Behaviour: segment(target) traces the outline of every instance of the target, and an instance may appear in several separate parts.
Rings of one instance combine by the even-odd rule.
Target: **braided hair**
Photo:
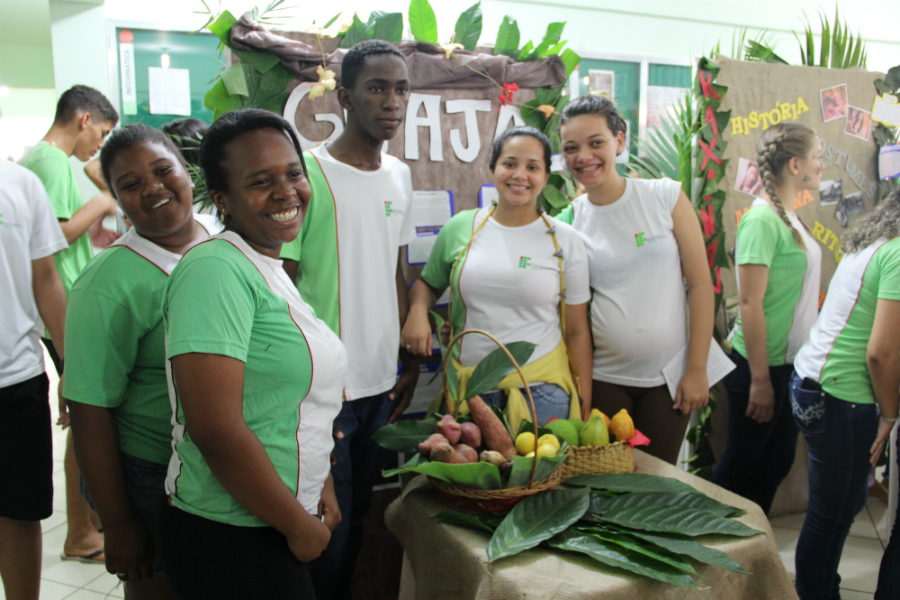
[[[805,246],[801,234],[792,224],[788,217],[782,202],[775,190],[776,184],[780,183],[785,169],[791,158],[804,158],[812,151],[816,138],[815,131],[804,125],[797,123],[782,123],[769,127],[762,135],[757,146],[759,173],[763,181],[765,189],[782,221],[787,225],[799,246],[805,250]]]

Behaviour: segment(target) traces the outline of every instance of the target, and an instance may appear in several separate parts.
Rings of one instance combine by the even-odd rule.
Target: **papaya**
[[[634,424],[626,409],[622,409],[611,419],[609,428],[615,435],[617,440],[622,441],[627,441],[634,437],[635,433]]]

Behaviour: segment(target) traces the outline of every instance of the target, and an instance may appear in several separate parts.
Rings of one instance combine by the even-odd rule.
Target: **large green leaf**
[[[505,488],[510,488],[528,485],[532,466],[533,458],[520,456],[513,456],[513,466]],[[544,457],[539,459],[535,472],[534,482],[542,481],[548,477],[560,467],[567,457],[565,454],[552,457]]]
[[[553,22],[548,25],[547,30],[543,39],[538,46],[533,49],[535,50],[524,57],[520,56],[520,60],[531,60],[537,58],[543,57],[548,50],[559,43],[566,23],[564,22]]]
[[[581,58],[579,54],[568,48],[559,55],[561,59],[566,67],[566,72],[567,78],[569,77],[580,62]]]
[[[453,399],[457,403],[459,399],[459,389],[458,374],[451,360],[446,363],[447,392],[452,400]]]
[[[626,508],[654,506],[658,507],[675,506],[704,510],[725,518],[742,516],[745,511],[721,503],[702,494],[692,493],[632,493],[609,497],[597,494],[592,497],[591,512],[596,513],[604,513],[609,510]]]
[[[409,20],[410,30],[413,36],[416,41],[438,44],[438,32],[435,14],[428,0],[411,0],[409,8]]]
[[[603,527],[590,527],[586,528],[578,527],[577,529],[586,533],[591,533],[601,540],[615,544],[633,552],[635,552],[669,565],[681,571],[694,575],[698,575],[695,569],[688,563],[669,552],[656,548],[652,545],[643,543],[620,532]]]
[[[435,311],[430,311],[430,313],[434,319],[436,324],[437,332],[437,336],[438,342],[442,352],[442,355],[446,353],[446,346],[443,340],[442,334],[442,330],[445,323],[444,319]]]
[[[532,57],[532,50],[534,49],[534,45],[532,41],[528,41],[522,48],[518,53],[517,60],[521,61],[525,61]]]
[[[227,69],[223,73],[221,77],[226,89],[230,95],[237,95],[249,97],[249,92],[246,78],[244,74],[244,63],[242,61],[234,63]]]
[[[589,492],[584,489],[561,489],[545,491],[526,498],[518,503],[495,531],[486,549],[488,561],[493,561],[531,548],[561,532],[581,518],[587,509],[589,502]]]
[[[242,108],[243,104],[240,96],[234,96],[229,94],[224,83],[220,78],[204,97],[204,106],[214,112],[214,120],[219,118],[222,115],[232,110]]]
[[[389,450],[406,453],[416,453],[418,444],[424,441],[435,431],[435,420],[402,420],[395,423],[382,427],[372,435],[372,440],[376,443]]]
[[[536,98],[523,104],[520,108],[521,115],[526,124],[539,130],[543,130],[546,124],[546,120],[542,112],[538,111],[537,107],[542,103]]]
[[[349,48],[366,39],[369,32],[367,24],[360,20],[357,14],[354,14],[351,25],[344,33],[340,45],[341,48]]]
[[[233,50],[234,53],[244,62],[254,67],[259,73],[265,73],[271,69],[276,65],[280,63],[280,59],[274,54],[270,52],[261,50],[253,51],[249,51]]]
[[[398,12],[388,13],[380,11],[373,11],[369,19],[369,25],[366,26],[371,32],[371,38],[385,40],[394,43],[402,41],[403,25],[403,14]]]
[[[713,513],[682,506],[661,507],[653,506],[651,507],[621,508],[608,510],[603,514],[602,521],[633,529],[649,531],[678,533],[691,536],[714,534],[748,537],[763,533],[734,520],[721,517]]]
[[[715,549],[707,547],[694,540],[680,538],[671,534],[651,533],[628,530],[626,535],[646,541],[680,555],[687,556],[703,563],[721,567],[730,571],[743,574],[750,574],[725,553]]]
[[[409,460],[405,464],[398,468],[382,471],[383,478],[388,479],[392,478],[403,473],[408,473],[410,468],[422,465],[430,461],[429,459],[420,453],[415,452]]]
[[[467,382],[465,395],[467,399],[493,389],[510,373],[516,369],[501,348],[497,348],[480,361]],[[536,347],[533,343],[520,341],[506,344],[507,349],[521,367],[525,365]]]
[[[217,36],[224,45],[231,48],[231,45],[229,37],[231,29],[236,21],[235,17],[227,10],[224,10],[215,21],[207,26],[207,29]]]
[[[322,27],[323,29],[327,29],[336,22],[339,17],[341,16],[342,12],[342,11],[338,13],[333,17],[326,22]]]
[[[265,73],[258,77],[258,84],[254,85],[257,75],[253,69],[245,69],[245,75],[248,79],[248,87],[251,93],[250,98],[246,105],[255,108],[261,108],[271,103],[272,99],[284,94],[289,83],[293,77],[292,73],[286,69],[283,65],[279,64]]]
[[[507,15],[502,19],[495,43],[494,55],[506,55],[511,57],[515,57],[518,51],[520,38],[520,34],[516,20]]]
[[[552,207],[560,209],[567,207],[570,203],[568,198],[558,189],[552,186],[546,186],[542,192],[549,203]]]
[[[450,483],[469,488],[484,490],[494,490],[501,489],[501,480],[498,467],[489,463],[481,462],[462,464],[452,464],[433,461],[419,465],[399,470],[399,474],[412,472],[426,475]]]
[[[595,489],[628,492],[648,492],[701,493],[687,484],[675,479],[658,476],[634,473],[621,473],[619,474],[582,475],[568,479],[566,483],[570,485],[587,486]]]
[[[456,23],[454,41],[456,43],[462,44],[465,49],[470,51],[474,50],[482,32],[483,19],[482,16],[482,9],[479,1],[475,4],[464,11],[459,17]]]
[[[493,533],[497,529],[502,519],[496,515],[485,513],[470,513],[455,511],[443,511],[433,516],[438,522],[447,523],[479,529],[489,533]]]
[[[688,575],[669,565],[635,552],[625,549],[618,545],[600,539],[593,535],[580,532],[570,531],[546,541],[546,544],[554,548],[585,554],[603,564],[625,570],[636,574],[682,587],[696,587],[696,582]]]

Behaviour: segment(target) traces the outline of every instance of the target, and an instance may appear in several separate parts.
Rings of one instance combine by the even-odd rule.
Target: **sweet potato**
[[[438,433],[435,433],[430,436],[423,442],[419,444],[417,448],[420,453],[428,455],[435,446],[441,443],[450,445],[446,437]]]
[[[499,452],[504,458],[508,460],[517,454],[513,441],[506,428],[497,416],[484,402],[478,395],[468,400],[468,405],[473,418],[481,431],[484,442],[488,449]]]
[[[458,453],[465,463],[473,463],[478,462],[478,454],[472,447],[464,443],[461,443],[453,445],[453,449]]]
[[[477,448],[481,446],[482,439],[481,432],[477,425],[471,422],[467,422],[460,425],[461,430],[460,443],[465,444],[473,448]]]
[[[448,440],[450,444],[455,444],[459,441],[461,433],[461,428],[459,424],[452,415],[444,415],[435,428],[435,432],[444,436]]]
[[[459,452],[448,444],[440,443],[431,450],[429,457],[431,461],[443,462],[450,464],[463,464],[470,462]],[[473,452],[475,451],[468,448]]]

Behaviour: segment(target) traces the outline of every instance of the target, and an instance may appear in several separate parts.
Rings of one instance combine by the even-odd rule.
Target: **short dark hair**
[[[616,136],[619,132],[627,133],[626,123],[619,113],[614,101],[607,97],[590,94],[579,97],[566,104],[560,115],[560,131],[563,124],[579,116],[588,115],[596,115],[604,117],[610,130]]]
[[[102,176],[113,196],[117,198],[116,192],[110,177],[111,165],[119,153],[141,142],[155,143],[160,145],[172,153],[174,158],[184,164],[182,156],[169,138],[162,132],[156,129],[140,123],[135,123],[113,130],[100,151],[100,164]]]
[[[162,132],[169,136],[172,142],[179,150],[185,161],[193,165],[199,165],[199,148],[201,139],[209,127],[204,121],[196,118],[187,118],[183,119],[177,119],[165,124],[161,128]]]
[[[544,157],[545,171],[550,172],[552,149],[551,143],[548,137],[538,129],[528,126],[519,126],[508,129],[503,132],[494,140],[489,157],[489,171],[494,172],[497,162],[505,144],[510,138],[526,136],[536,139],[542,144]]]
[[[399,57],[406,63],[406,57],[391,43],[383,40],[373,39],[360,42],[350,48],[342,60],[341,67],[341,87],[351,90],[354,88],[357,79],[364,66],[365,59],[370,56],[382,54],[392,54]]]
[[[118,123],[119,115],[108,99],[96,89],[83,85],[76,85],[63,93],[58,101],[54,120],[54,124],[60,125],[68,123],[76,117],[76,113],[80,111],[91,114],[92,121],[109,122],[113,127]]]
[[[228,112],[215,121],[202,138],[199,162],[204,174],[208,190],[228,191],[227,174],[222,163],[227,159],[226,148],[229,143],[244,133],[265,129],[273,129],[283,131],[290,139],[300,158],[304,173],[307,172],[300,143],[293,129],[285,119],[274,113],[260,109],[247,108]]]

